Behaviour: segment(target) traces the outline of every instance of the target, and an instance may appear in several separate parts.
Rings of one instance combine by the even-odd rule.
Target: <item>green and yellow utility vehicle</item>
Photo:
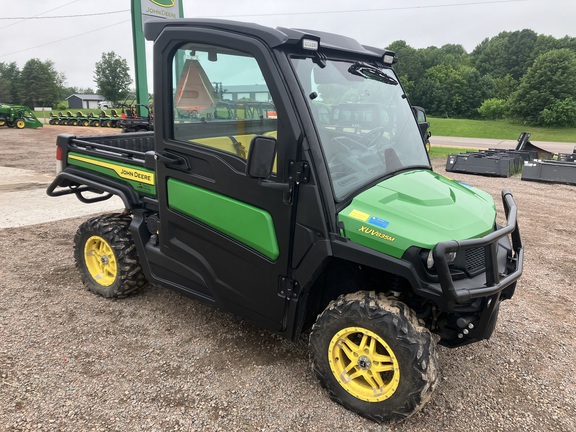
[[[112,299],[127,296],[150,282],[226,311],[294,341],[308,333],[313,371],[333,399],[358,414],[379,421],[397,421],[412,415],[428,401],[439,379],[436,342],[452,348],[491,338],[502,301],[512,298],[523,267],[523,248],[517,224],[517,207],[509,190],[501,192],[506,223],[496,223],[496,206],[490,194],[433,172],[416,117],[392,67],[395,53],[364,45],[346,37],[322,32],[268,27],[231,21],[182,19],[146,22],[145,36],[154,42],[155,132],[82,137],[59,135],[57,142],[58,175],[47,191],[50,196],[74,194],[86,204],[119,195],[126,209],[121,213],[95,217],[80,225],[75,237],[75,262],[87,289]],[[214,115],[218,108],[238,101],[266,103],[266,115]],[[354,118],[356,111],[362,111],[362,119]]]

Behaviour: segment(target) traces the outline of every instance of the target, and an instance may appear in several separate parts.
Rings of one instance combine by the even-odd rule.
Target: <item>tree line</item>
[[[567,36],[559,39],[525,29],[512,32],[501,32],[497,36],[484,39],[470,54],[459,44],[448,44],[441,47],[415,49],[402,40],[391,43],[388,48],[396,53],[399,62],[394,66],[413,105],[423,106],[430,115],[455,118],[509,119],[532,125],[553,126],[576,126],[576,38]]]
[[[42,61],[36,58],[28,60],[21,70],[15,62],[7,63],[0,62],[0,102],[28,106],[32,108],[37,107],[58,107],[59,103],[73,94],[100,94],[110,101],[118,101],[125,98],[129,92],[129,87],[132,82],[127,61],[113,52],[102,53],[101,60],[95,64],[94,79],[96,90],[89,88],[71,87],[65,85],[66,78],[64,73],[57,72],[52,61]]]
[[[439,47],[415,49],[402,40],[391,43],[388,48],[396,53],[399,60],[395,67],[412,104],[424,107],[430,115],[457,118],[509,119],[532,125],[557,126],[576,126],[576,38],[567,36],[559,39],[525,29],[520,31],[504,32],[484,40],[469,54],[460,44],[449,44]],[[58,102],[75,93],[95,93],[89,88],[65,87],[65,75],[55,70],[52,62],[30,59],[20,71],[15,63],[0,63],[0,102],[36,106],[56,106]],[[117,101],[126,97],[132,82],[126,60],[109,51],[95,64],[94,81],[97,86],[96,91],[108,100]]]

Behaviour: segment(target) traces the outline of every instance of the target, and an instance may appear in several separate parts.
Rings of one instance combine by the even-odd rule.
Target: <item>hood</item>
[[[447,178],[428,170],[418,170],[399,174],[378,184],[355,197],[350,205],[339,214],[339,219],[344,225],[345,235],[353,241],[396,257],[400,258],[408,247],[415,246],[430,249],[440,241],[469,239],[480,237],[493,230],[496,214],[496,210],[492,196],[468,185]]]

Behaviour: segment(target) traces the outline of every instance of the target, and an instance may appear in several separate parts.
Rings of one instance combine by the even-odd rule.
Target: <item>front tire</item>
[[[141,267],[138,262],[136,248],[129,230],[131,219],[128,215],[116,214],[109,214],[90,219],[82,224],[77,230],[74,240],[74,256],[83,284],[91,291],[104,297],[113,298],[125,297],[135,292],[147,283]]]
[[[421,409],[430,398],[438,378],[438,368],[435,343],[429,331],[421,326],[414,312],[402,302],[377,293],[359,292],[342,296],[330,303],[314,324],[310,337],[310,352],[312,368],[323,387],[327,389],[331,398],[350,410],[377,422],[390,422],[403,420]]]

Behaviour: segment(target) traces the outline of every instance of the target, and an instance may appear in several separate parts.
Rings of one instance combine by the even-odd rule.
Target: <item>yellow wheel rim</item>
[[[387,399],[393,395],[397,388],[400,380],[400,372],[398,360],[389,346],[384,340],[372,331],[359,327],[348,327],[335,334],[328,347],[328,358],[331,370],[337,380],[344,389],[356,398],[369,402],[379,402]]]
[[[115,282],[117,275],[117,263],[115,255],[109,243],[101,237],[97,236],[92,236],[86,241],[84,251],[84,256],[87,269],[94,280],[101,286],[110,286]]]
[[[18,120],[16,123],[16,127],[19,129],[21,129],[25,127],[25,122],[22,120]]]

